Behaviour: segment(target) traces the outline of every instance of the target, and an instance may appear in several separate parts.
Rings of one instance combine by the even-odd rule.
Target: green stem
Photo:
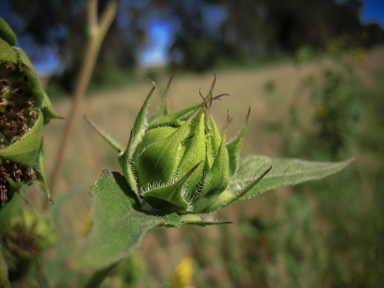
[[[1,248],[0,246],[0,287],[9,288],[10,286],[10,284],[8,278],[8,270],[7,266],[5,262],[5,260],[2,255]]]
[[[54,194],[57,180],[60,173],[61,168],[70,137],[72,131],[75,123],[78,118],[80,105],[85,94],[87,86],[88,86],[101,45],[110,26],[116,14],[117,8],[118,0],[111,1],[104,12],[98,25],[97,20],[97,0],[89,0],[88,5],[88,40],[82,64],[76,84],[74,92],[71,110],[66,127],[64,132],[55,163],[51,180],[51,197]],[[48,200],[45,206],[47,208]]]
[[[31,261],[28,261],[28,260],[24,263],[23,264],[21,269],[22,273],[22,275],[19,284],[18,288],[23,288],[27,287],[27,285],[29,269],[31,266]]]
[[[92,276],[87,282],[84,287],[85,288],[96,288],[100,286],[102,284],[106,277],[108,277],[113,270],[117,267],[120,262],[118,262],[111,265],[106,268],[96,271]]]

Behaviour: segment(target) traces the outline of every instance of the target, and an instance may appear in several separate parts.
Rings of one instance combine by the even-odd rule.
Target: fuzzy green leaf
[[[275,159],[264,156],[251,155],[241,159],[239,168],[235,175],[230,178],[230,182],[228,188],[216,198],[215,202],[201,213],[209,213],[226,206],[231,203],[237,200],[245,200],[276,188],[292,185],[307,181],[320,179],[340,171],[353,161],[353,159],[346,160],[341,162],[317,162],[295,159]],[[271,171],[268,170],[272,167]]]
[[[17,142],[7,147],[0,149],[0,156],[1,158],[9,160],[33,167],[35,163],[38,152],[40,148],[42,137],[42,129],[44,120],[43,113],[39,113],[38,119],[36,123],[29,132],[25,135]]]
[[[241,159],[239,168],[237,172],[230,181],[229,189],[235,189],[240,185],[242,188],[264,172],[268,167],[272,166],[272,170],[253,188],[240,198],[241,200],[245,200],[272,189],[285,186],[293,185],[307,181],[320,179],[340,171],[353,161],[353,159],[346,160],[341,162],[317,162],[295,159],[275,159],[264,156],[252,155]]]
[[[156,216],[138,211],[139,207],[134,194],[129,187],[125,179],[121,174],[114,172],[112,173],[106,172],[98,178],[91,189],[91,193],[93,197],[94,207],[92,218],[92,227],[86,243],[75,251],[66,261],[67,267],[75,269],[99,269],[110,265],[128,257],[138,248],[145,234],[151,229],[157,226],[179,227],[181,223],[180,217],[175,213],[165,214],[161,216]]]

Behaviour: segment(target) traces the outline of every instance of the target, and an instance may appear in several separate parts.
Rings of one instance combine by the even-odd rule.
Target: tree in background
[[[93,78],[94,82],[101,83],[105,74],[105,69],[112,67],[127,71],[137,66],[140,53],[148,41],[147,29],[154,17],[172,24],[174,28],[169,50],[169,64],[173,70],[188,70],[198,72],[211,70],[223,63],[246,63],[250,58],[287,53],[293,55],[299,47],[307,46],[316,51],[323,51],[332,43],[343,49],[355,48],[361,46],[371,47],[378,43],[383,43],[384,35],[383,31],[378,25],[372,24],[365,27],[360,23],[358,14],[362,6],[362,0],[350,0],[338,5],[334,0],[289,0],[285,1],[271,0],[193,0],[189,1],[161,0],[133,1],[121,0],[118,14],[108,33],[101,49]],[[84,31],[84,0],[70,0],[66,1],[54,0],[6,0],[3,11],[12,10],[8,15],[2,15],[11,25],[17,34],[31,42],[31,46],[36,47],[31,56],[32,60],[41,57],[41,47],[50,47],[59,57],[63,65],[61,74],[57,76],[57,81],[68,91],[72,90],[74,78],[81,62],[86,35]],[[99,10],[100,12],[110,0],[100,0]],[[220,12],[219,18],[212,19],[213,11]]]
[[[42,57],[40,50],[49,47],[54,50],[63,65],[61,74],[56,76],[56,80],[69,92],[73,89],[74,83],[84,51],[86,41],[85,20],[85,1],[73,0],[64,1],[56,0],[37,0],[33,1],[23,0],[5,1],[4,7],[12,11],[7,15],[2,15],[20,37],[18,38],[27,38],[33,48],[31,58],[35,60]],[[134,4],[127,6],[122,3],[118,18],[112,24],[101,49],[94,76],[101,77],[99,72],[106,63],[128,69],[136,66],[138,53],[145,41],[145,32],[143,23],[139,21],[142,16],[141,9],[136,9]],[[110,0],[99,0],[98,11],[102,11]]]

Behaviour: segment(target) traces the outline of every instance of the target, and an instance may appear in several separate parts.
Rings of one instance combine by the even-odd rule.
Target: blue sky
[[[363,6],[361,13],[360,18],[363,23],[368,23],[375,22],[381,25],[381,27],[384,27],[384,0],[365,0]]]
[[[161,65],[167,62],[167,49],[171,42],[172,29],[173,29],[171,24],[158,19],[154,19],[149,26],[149,36],[150,42],[146,49],[142,53],[140,56],[140,62],[144,65]]]

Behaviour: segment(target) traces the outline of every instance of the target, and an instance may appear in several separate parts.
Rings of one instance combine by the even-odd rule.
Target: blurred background
[[[241,128],[249,105],[252,111],[242,155],[261,154],[273,157],[294,157],[320,161],[334,161],[355,157],[355,161],[343,171],[323,180],[280,189],[229,206],[213,214],[213,218],[233,220],[236,224],[205,228],[185,226],[178,229],[157,228],[146,236],[141,249],[121,265],[105,283],[104,287],[168,287],[174,269],[183,257],[191,257],[194,273],[192,284],[199,287],[384,287],[384,114],[384,0],[310,0],[192,0],[186,1],[164,0],[129,1],[121,0],[117,14],[101,48],[82,111],[117,138],[126,143],[134,120],[152,84],[146,78],[154,79],[158,88],[149,113],[153,113],[170,76],[175,75],[170,92],[171,110],[179,109],[200,101],[199,88],[207,94],[213,79],[213,70],[217,75],[215,94],[230,93],[235,99],[225,99],[214,105],[213,112],[218,125],[224,125],[228,107],[233,118],[228,134],[235,136]],[[8,22],[18,37],[18,45],[25,50],[38,71],[56,110],[64,117],[68,116],[73,89],[83,56],[86,42],[86,3],[80,0],[0,0],[0,16]],[[88,192],[91,185],[104,169],[120,171],[116,154],[82,119],[78,119],[60,177],[54,205],[51,209],[57,222],[58,248],[47,253],[44,260],[58,264],[68,249],[83,239],[92,202]],[[48,177],[52,168],[66,120],[54,120],[44,130]],[[80,273],[75,277],[47,270],[55,287],[78,287],[85,277]],[[31,186],[26,199],[37,209],[43,206],[44,195]],[[99,12],[103,11],[109,0],[99,0]]]

